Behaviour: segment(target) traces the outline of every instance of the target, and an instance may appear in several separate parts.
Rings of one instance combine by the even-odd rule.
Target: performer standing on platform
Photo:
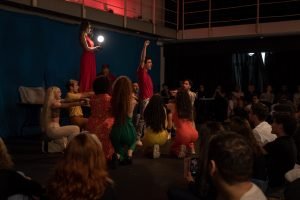
[[[101,48],[101,46],[94,46],[94,43],[90,37],[91,37],[92,33],[92,28],[89,22],[84,20],[81,24],[80,31],[80,40],[83,51],[81,59],[80,68],[80,92],[87,92],[92,90],[92,84],[94,80],[96,77],[96,64],[95,51]]]
[[[142,145],[141,138],[143,132],[144,122],[143,117],[143,113],[149,101],[153,94],[153,85],[152,80],[147,70],[151,70],[152,66],[152,61],[150,57],[146,57],[146,52],[148,45],[149,47],[150,42],[151,41],[147,40],[144,42],[144,46],[142,50],[141,55],[140,64],[137,70],[139,89],[140,87],[140,103],[141,107],[140,111],[141,113],[141,117],[139,123],[139,127],[137,133],[137,145]]]

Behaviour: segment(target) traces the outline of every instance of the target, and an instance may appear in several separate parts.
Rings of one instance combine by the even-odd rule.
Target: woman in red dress
[[[87,92],[92,90],[92,84],[96,77],[96,64],[95,51],[101,48],[101,46],[94,46],[94,43],[90,37],[92,34],[92,28],[89,22],[85,21],[81,23],[80,32],[80,38],[81,44],[83,48],[83,53],[81,58],[80,69],[80,92]]]
[[[91,115],[88,120],[87,126],[87,130],[91,133],[95,134],[101,142],[104,153],[107,160],[112,160],[112,158],[114,151],[110,138],[110,134],[114,120],[112,115],[111,104],[110,99],[111,101],[111,96],[108,94],[109,90],[110,83],[107,77],[103,76],[98,76],[95,80],[93,84],[93,88],[95,93],[91,98],[90,102],[91,110]]]

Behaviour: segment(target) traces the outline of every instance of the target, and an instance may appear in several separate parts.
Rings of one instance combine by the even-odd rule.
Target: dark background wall
[[[282,36],[280,37],[248,38],[242,39],[236,39],[212,41],[190,41],[182,43],[172,44],[165,45],[164,53],[166,62],[165,82],[172,86],[178,86],[178,82],[186,78],[191,79],[194,83],[194,88],[197,89],[200,83],[205,84],[206,88],[212,93],[215,88],[218,84],[224,85],[227,90],[233,89],[234,85],[232,67],[232,55],[235,53],[262,52],[262,51],[271,52],[268,62],[268,71],[269,82],[276,88],[283,84],[287,84],[291,92],[293,92],[297,84],[300,84],[300,80],[299,76],[300,72],[300,62],[299,58],[300,52],[300,36]],[[243,85],[244,91],[247,86]]]
[[[17,136],[27,115],[25,109],[17,104],[20,102],[18,90],[19,86],[36,87],[41,86],[46,87],[54,85],[59,86],[65,92],[64,84],[71,78],[79,79],[80,58],[82,49],[79,40],[79,25],[65,23],[41,17],[16,13],[0,10],[0,89],[0,137]],[[97,71],[100,71],[102,64],[106,63],[110,64],[112,73],[116,75],[126,75],[136,82],[136,69],[139,63],[140,54],[145,38],[109,31],[101,30],[95,28],[95,35],[102,33],[105,37],[104,49],[96,55],[97,67]],[[159,89],[159,77],[160,49],[153,41],[148,49],[148,53],[153,59],[153,67],[150,73],[153,79],[156,91]]]

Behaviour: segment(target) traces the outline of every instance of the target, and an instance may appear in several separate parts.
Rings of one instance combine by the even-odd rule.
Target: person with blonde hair
[[[122,164],[132,164],[132,155],[136,145],[136,131],[132,121],[133,111],[137,103],[135,98],[132,93],[132,82],[128,77],[124,76],[119,76],[114,83],[113,87],[111,103],[112,105],[112,113],[115,120],[111,133],[111,140],[118,158]]]
[[[99,200],[108,199],[116,199],[115,192],[113,186],[113,182],[109,177],[106,167],[106,161],[101,143],[95,134],[87,134],[81,133],[73,138],[68,145],[63,158],[57,165],[54,174],[50,180],[47,189],[47,193],[50,199],[60,200],[79,199]]]
[[[20,197],[20,199],[23,197],[34,197],[36,198],[41,196],[43,192],[43,190],[40,184],[28,177],[24,175],[24,173],[17,171],[13,170],[14,164],[12,161],[11,157],[7,150],[6,146],[2,139],[0,137],[0,199],[7,199],[10,197],[16,197],[14,198]]]
[[[76,135],[80,133],[80,129],[78,126],[74,125],[60,126],[59,122],[60,120],[60,108],[68,108],[70,107],[84,105],[85,101],[81,100],[73,102],[67,102],[61,99],[61,91],[59,87],[53,86],[54,87],[48,87],[42,112],[41,125],[42,130],[49,138],[53,139],[53,144],[55,144],[51,146],[50,152],[63,151],[68,141],[69,141]]]

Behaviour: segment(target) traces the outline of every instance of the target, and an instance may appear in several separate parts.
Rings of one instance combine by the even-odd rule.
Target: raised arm
[[[147,39],[144,43],[144,44],[141,54],[140,63],[139,67],[143,68],[144,66],[144,64],[146,56],[146,52],[147,48],[150,43],[149,39],[148,41]]]

